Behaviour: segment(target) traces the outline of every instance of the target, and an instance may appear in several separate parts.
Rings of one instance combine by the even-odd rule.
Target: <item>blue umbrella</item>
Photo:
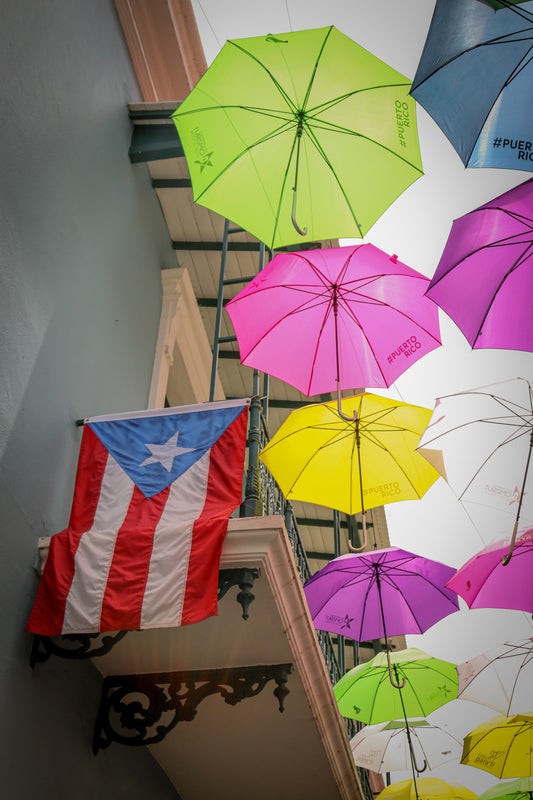
[[[475,0],[437,0],[427,38],[411,89],[411,94],[437,123],[458,153],[466,167],[491,167],[533,171],[533,105],[530,101],[533,89],[533,1],[500,8],[496,13],[488,4]]]

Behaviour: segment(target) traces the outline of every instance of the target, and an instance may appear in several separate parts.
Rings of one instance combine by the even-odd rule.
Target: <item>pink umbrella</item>
[[[347,554],[332,560],[305,584],[304,591],[314,626],[318,629],[350,637],[358,641],[363,641],[396,635],[422,633],[442,618],[458,610],[458,600],[455,592],[445,586],[455,572],[454,568],[393,546],[359,554]],[[393,684],[389,655],[387,650],[390,679]]]
[[[447,583],[447,587],[458,593],[471,608],[491,608],[512,609],[533,612],[533,527],[520,533],[516,539],[512,559],[502,564],[502,559],[509,547],[509,538],[490,544],[466,562]]]
[[[533,351],[533,315],[531,311],[531,297],[533,290],[533,178],[527,181],[454,221],[447,243],[426,294],[433,300],[454,320],[473,348],[491,348]]]
[[[238,340],[242,363],[274,376],[295,387],[308,396],[325,393],[346,388],[388,387],[413,363],[440,344],[437,306],[424,296],[429,279],[370,244],[360,245],[280,254],[226,305]]]

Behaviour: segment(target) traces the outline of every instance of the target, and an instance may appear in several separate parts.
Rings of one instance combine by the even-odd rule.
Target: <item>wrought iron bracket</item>
[[[238,585],[241,591],[237,594],[236,599],[241,606],[243,611],[242,616],[245,621],[249,616],[248,611],[250,604],[256,598],[251,590],[255,579],[259,578],[260,573],[258,568],[237,567],[239,568],[233,568],[223,569],[219,571],[218,587],[218,601],[222,598],[232,586]]]
[[[50,637],[38,635],[34,635],[30,657],[30,666],[47,661],[52,655],[73,660],[79,660],[97,657],[107,654],[129,631],[103,633],[81,633]],[[243,611],[242,618],[248,620],[248,608],[255,597],[251,590],[255,581],[260,575],[259,568],[240,567],[219,570],[217,599],[221,600],[231,587],[238,585],[241,591],[237,595],[236,600],[241,606]]]
[[[277,698],[280,712],[284,711],[284,702],[289,691],[286,685],[289,675],[292,671],[292,663],[271,665],[251,666],[206,670],[172,672],[122,676],[108,676],[104,679],[100,704],[95,725],[93,741],[93,754],[115,742],[131,746],[140,746],[158,743],[180,722],[194,719],[199,704],[204,698],[217,693],[230,705],[235,705],[245,699],[259,694],[270,680],[275,681],[276,687],[273,693]]]
[[[53,655],[74,660],[80,660],[100,656],[110,652],[114,645],[126,635],[127,631],[104,633],[90,633],[69,634],[53,637],[34,635],[30,657],[30,665],[33,669],[35,664],[45,662]]]

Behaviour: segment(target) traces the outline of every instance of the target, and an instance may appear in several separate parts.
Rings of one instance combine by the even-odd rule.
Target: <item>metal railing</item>
[[[270,440],[260,398],[255,396],[250,403],[250,422],[248,440],[248,466],[246,476],[243,502],[241,508],[241,516],[260,516],[277,514],[283,517],[302,585],[306,583],[312,575],[306,552],[301,539],[297,522],[291,503],[285,497],[271,474],[258,459],[259,452]],[[317,638],[323,654],[332,685],[336,684],[342,676],[331,635],[325,631],[316,631]],[[356,734],[356,726],[353,720],[344,718],[349,738]],[[366,797],[372,798],[373,794],[368,795],[364,786],[369,786],[367,776],[360,781]]]

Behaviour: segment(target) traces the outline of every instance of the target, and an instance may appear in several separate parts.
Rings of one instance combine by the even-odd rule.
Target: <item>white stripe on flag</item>
[[[168,499],[163,513],[155,530],[152,554],[141,614],[141,628],[180,626],[187,580],[194,521],[200,516],[205,503],[209,470],[210,450],[171,485]]]
[[[100,494],[91,530],[102,530],[119,529],[123,523],[132,498],[135,486],[133,482],[111,454],[109,453],[101,483]]]
[[[66,602],[62,633],[89,632],[99,632],[102,604],[118,531],[125,519],[134,490],[134,483],[109,453],[101,484],[101,491],[92,526],[90,530],[82,534],[74,559],[75,565],[75,572]]]
[[[82,535],[74,558],[75,564],[75,575],[67,599],[62,631],[63,634],[82,632],[87,633],[98,632],[100,625],[101,608],[109,570],[113,555],[118,529],[103,531],[88,531]]]

